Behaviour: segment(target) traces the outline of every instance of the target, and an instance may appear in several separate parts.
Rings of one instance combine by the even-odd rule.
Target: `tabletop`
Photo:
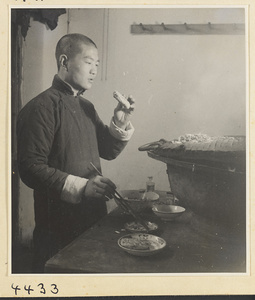
[[[123,228],[126,222],[133,221],[133,217],[125,213],[119,208],[117,208],[72,242],[45,263],[45,273],[94,273],[98,274],[145,273],[246,273],[246,235],[244,229],[236,229],[223,228],[206,220],[187,209],[179,218],[169,222],[163,221],[153,214],[151,210],[144,212],[141,216],[146,220],[158,224],[158,230],[153,234],[159,236],[165,240],[167,245],[162,251],[151,256],[135,256],[125,252],[118,245],[118,239],[123,236],[129,233]]]

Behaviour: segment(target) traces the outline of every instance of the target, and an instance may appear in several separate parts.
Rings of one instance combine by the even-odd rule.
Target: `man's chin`
[[[87,90],[89,90],[92,86],[92,84],[87,84],[83,87],[82,88],[82,89]]]

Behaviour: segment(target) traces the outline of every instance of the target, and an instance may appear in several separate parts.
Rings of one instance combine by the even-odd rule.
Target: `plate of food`
[[[118,244],[120,248],[130,254],[137,256],[147,256],[155,254],[161,251],[165,248],[166,244],[165,240],[157,236],[149,234],[143,233],[132,233],[134,234],[129,234],[122,237],[118,240]]]
[[[130,232],[145,232],[147,231],[145,227],[143,225],[136,221],[132,221],[125,224],[125,229]],[[158,229],[158,225],[154,223],[147,221],[145,221],[145,222],[149,229],[149,232],[156,231]]]

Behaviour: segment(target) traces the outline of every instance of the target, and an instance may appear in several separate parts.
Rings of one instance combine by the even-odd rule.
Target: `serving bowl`
[[[151,197],[146,197],[146,194],[145,196],[144,191],[134,190],[123,190],[119,192],[124,199],[130,206],[135,212],[142,212],[146,210],[150,210],[154,204],[158,202],[159,196],[158,194],[154,193],[150,193],[149,196]],[[117,202],[116,203],[119,205]]]
[[[152,210],[154,213],[156,215],[165,221],[170,221],[174,220],[180,216],[185,212],[185,208],[175,205],[159,204],[155,204],[154,206],[153,204]]]
[[[118,240],[118,244],[120,248],[130,254],[137,256],[149,256],[157,253],[161,251],[165,248],[166,244],[165,240],[157,236],[149,234],[141,233],[132,233],[134,234],[129,234],[122,237]]]

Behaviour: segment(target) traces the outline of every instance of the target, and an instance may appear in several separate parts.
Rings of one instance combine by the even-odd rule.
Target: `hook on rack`
[[[190,29],[185,21],[184,25],[186,30],[189,30]]]
[[[164,31],[167,31],[168,30],[170,31],[173,30],[168,27],[166,27],[166,26],[162,21],[161,26],[163,27]]]
[[[146,28],[142,23],[138,24],[140,25],[143,31],[152,31],[152,29],[150,28]]]
[[[209,29],[212,29],[211,22],[208,22],[208,25]]]

